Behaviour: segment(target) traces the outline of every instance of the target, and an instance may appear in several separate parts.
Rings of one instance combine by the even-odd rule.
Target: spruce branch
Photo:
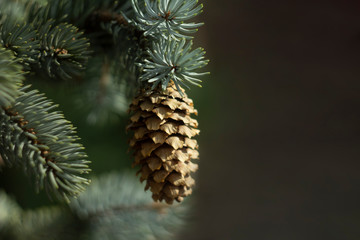
[[[55,20],[57,24],[61,22],[68,22],[75,25],[79,27],[86,27],[88,19],[98,15],[106,19],[110,16],[108,14],[109,12],[112,16],[117,15],[121,12],[127,12],[131,6],[130,2],[123,0],[84,0],[80,1],[64,0],[48,0],[46,4],[42,5],[37,3],[30,3],[29,20],[31,22],[35,22],[40,25],[51,19]]]
[[[103,56],[90,59],[87,70],[85,74],[86,81],[86,85],[79,94],[77,101],[79,110],[85,110],[87,114],[87,122],[93,125],[103,123],[107,123],[113,120],[118,120],[119,115],[124,114],[126,111],[128,103],[124,91],[127,86],[125,82],[119,80],[124,76],[123,72],[117,75],[116,70],[120,67],[109,60],[107,56]]]
[[[21,87],[23,79],[22,69],[21,65],[17,62],[15,58],[11,52],[5,49],[0,47],[0,107],[7,107],[14,102],[16,98],[20,93],[19,88]]]
[[[29,85],[19,90],[23,93],[16,100],[15,104],[10,108],[4,109],[0,109],[0,153],[8,166],[15,165],[21,165],[27,173],[34,177],[38,191],[44,188],[50,196],[53,195],[58,199],[70,202],[70,197],[76,196],[81,192],[85,190],[85,185],[89,185],[89,180],[80,176],[89,172],[87,156],[83,151],[83,146],[76,141],[79,139],[75,134],[75,129],[69,122],[65,120],[62,114],[57,111],[53,111],[56,106],[36,90],[29,91]]]
[[[93,13],[100,21],[105,22],[115,22],[119,25],[122,25],[127,26],[128,24],[128,22],[124,16],[120,13],[113,12],[109,10],[98,10]]]
[[[26,5],[28,16],[27,15],[27,20],[32,23],[38,28],[40,26],[44,24],[48,21],[52,19],[58,23],[66,21],[68,17],[68,13],[71,9],[69,5],[71,1],[65,0],[50,0],[45,3],[41,3],[37,1],[29,1]]]
[[[38,209],[26,210],[22,210],[20,217],[21,221],[16,224],[14,224],[12,229],[14,237],[11,239],[22,240],[36,240],[55,239],[53,240],[68,239],[66,240],[77,239],[74,237],[75,229],[69,228],[68,222],[72,220],[65,210],[58,207],[53,206],[51,207],[43,207]]]
[[[8,229],[15,225],[15,223],[19,222],[21,211],[21,209],[15,201],[7,195],[4,191],[0,190],[0,236],[5,235],[3,234],[8,234]]]
[[[4,191],[0,191],[0,239],[23,240],[68,239],[69,240],[76,239],[76,227],[70,228],[68,222],[72,220],[71,215],[66,211],[59,207],[43,207],[38,209],[24,210],[19,207],[16,202],[7,195]]]
[[[8,20],[9,19],[11,19],[11,21],[22,21],[26,18],[24,2],[23,1],[15,0],[8,0],[6,1],[0,1],[0,23],[1,23]]]
[[[50,77],[58,77],[62,79],[69,79],[73,76],[79,75],[85,67],[91,52],[88,49],[90,45],[89,40],[83,36],[83,32],[79,32],[79,29],[72,25],[65,23],[61,23],[58,25],[54,25],[54,20],[50,20],[43,25],[39,31],[39,35],[41,48],[40,67],[46,68],[46,71]]]
[[[143,185],[137,182],[133,174],[128,172],[119,174],[112,173],[93,180],[90,187],[74,201],[70,205],[72,210],[78,217],[91,226],[91,233],[89,239],[160,239],[171,239],[175,231],[182,226],[181,222],[182,214],[186,210],[184,206],[176,206],[170,207],[164,204],[154,204],[149,196],[149,194],[143,191]]]
[[[127,210],[130,210],[135,207],[147,205],[152,203],[149,193],[143,192],[143,186],[140,185],[132,173],[125,172],[121,174],[115,173],[111,173],[92,180],[92,184],[88,187],[86,192],[82,193],[79,197],[70,204],[71,209],[81,218],[85,219],[91,216],[104,215],[101,213],[106,212],[110,209],[119,208]]]
[[[44,95],[28,86],[22,88],[23,70],[35,72],[37,66],[53,78],[68,79],[85,71],[82,92],[89,95],[84,105],[92,110],[90,118],[98,120],[110,113],[121,114],[128,103],[124,93],[133,86],[144,92],[150,84],[154,90],[158,86],[165,90],[172,81],[180,93],[172,85],[168,101],[155,96],[158,102],[152,106],[164,106],[151,110],[155,118],[169,115],[169,124],[164,133],[181,133],[164,143],[175,148],[174,152],[163,152],[163,158],[173,158],[162,166],[170,175],[166,182],[179,185],[192,181],[187,174],[198,166],[178,163],[174,161],[196,156],[197,141],[186,140],[185,135],[193,136],[199,130],[188,128],[185,124],[197,127],[197,123],[185,114],[197,112],[192,108],[192,101],[185,96],[181,87],[190,84],[200,86],[200,76],[208,73],[198,71],[208,63],[203,48],[192,49],[192,42],[188,40],[202,23],[188,22],[203,11],[197,0],[80,0],[15,0],[21,8],[21,14],[13,18],[8,7],[12,1],[0,1],[0,166],[2,156],[5,167],[20,166],[34,180],[37,191],[44,189],[49,195],[63,201],[70,202],[68,212],[60,208],[49,208],[32,211],[22,211],[0,190],[0,238],[21,239],[149,239],[169,239],[181,225],[181,214],[186,205],[168,206],[164,204],[153,203],[150,192],[145,192],[133,174],[113,174],[95,179],[91,186],[87,187],[90,181],[83,176],[90,172],[88,159],[73,127]],[[180,190],[175,187],[167,187],[165,191],[170,195]],[[2,228],[11,229],[13,235],[3,235]],[[137,145],[145,151],[150,151],[148,145]],[[154,159],[148,168],[162,163]],[[89,44],[90,40],[94,56],[90,58]],[[177,110],[170,118],[169,110]],[[156,179],[167,178],[159,173]],[[146,116],[139,112],[134,118]],[[148,173],[144,167],[142,178]],[[181,176],[175,172],[170,176],[173,170],[181,172]],[[193,149],[178,150],[186,146]],[[2,225],[2,219],[6,219],[6,225]]]
[[[102,29],[113,36],[113,41],[115,57],[116,60],[120,60],[119,64],[128,71],[135,73],[137,72],[136,65],[135,63],[142,60],[146,55],[146,51],[149,47],[150,43],[153,40],[152,37],[144,35],[144,31],[136,26],[128,19],[127,15],[131,15],[134,13],[127,8],[123,8],[120,13],[109,11],[101,11],[95,12],[100,22],[100,25]]]
[[[143,31],[130,24],[126,25],[120,25],[116,22],[105,22],[101,24],[102,28],[113,36],[114,50],[116,57],[119,61],[120,66],[127,71],[131,72],[136,76],[138,72],[137,62],[141,62],[147,55],[146,51],[152,43],[153,38],[149,36],[145,36]]]
[[[32,25],[24,23],[20,23],[9,21],[5,21],[0,27],[0,41],[3,47],[12,50],[17,59],[22,63],[28,66],[29,64],[38,62],[38,58],[40,53],[39,47],[39,43],[36,32]]]
[[[145,31],[145,35],[155,35],[159,33],[167,37],[169,36],[176,39],[179,38],[192,38],[188,35],[197,31],[197,28],[203,25],[203,23],[186,23],[184,22],[196,16],[202,12],[203,4],[197,5],[198,0],[162,0],[158,1],[146,0],[140,6],[138,0],[132,0],[133,7],[136,13],[136,24]]]
[[[201,81],[198,77],[208,74],[208,72],[198,73],[197,70],[207,65],[209,61],[204,59],[205,52],[201,47],[191,51],[192,41],[187,42],[184,38],[180,42],[172,39],[167,40],[165,39],[160,39],[159,41],[154,43],[152,49],[148,51],[149,59],[145,59],[144,63],[139,64],[143,69],[143,73],[140,79],[152,84],[152,90],[161,83],[162,88],[164,91],[172,79],[181,94],[180,85],[190,88],[185,82],[198,86]]]
[[[183,218],[188,209],[183,205],[178,205],[170,207],[164,204],[154,204],[150,199],[147,193],[143,191],[143,186],[137,182],[133,174],[127,172],[123,173],[110,173],[93,179],[92,184],[87,191],[81,194],[78,199],[71,202],[69,210],[61,207],[43,207],[38,209],[28,210],[23,210],[4,192],[0,190],[0,238],[22,240],[28,239],[32,240],[59,239],[77,239],[95,240],[102,239],[106,240],[121,239],[131,240],[146,239],[172,239],[174,235],[183,225]]]

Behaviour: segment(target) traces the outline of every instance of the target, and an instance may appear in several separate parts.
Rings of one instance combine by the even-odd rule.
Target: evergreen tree
[[[198,158],[198,144],[193,137],[199,133],[197,121],[189,116],[196,113],[192,100],[187,97],[184,89],[192,85],[200,86],[200,77],[208,73],[198,71],[207,64],[202,48],[192,49],[192,36],[202,24],[190,21],[202,11],[202,5],[195,0],[92,0],[75,1],[69,0],[1,0],[0,5],[0,166],[3,173],[11,167],[21,168],[34,184],[37,192],[45,190],[52,200],[62,204],[31,210],[24,210],[4,191],[0,189],[0,239],[168,239],[181,226],[184,204],[172,204],[174,200],[180,202],[190,194],[194,181],[190,174],[199,166],[191,161]],[[129,144],[133,151],[134,165],[139,165],[140,181],[146,181],[145,189],[151,189],[152,198],[131,172],[115,172],[100,176],[89,177],[91,163],[73,125],[65,118],[56,105],[35,87],[39,82],[49,84],[54,88],[62,86],[81,88],[82,102],[73,101],[88,111],[87,120],[90,124],[105,124],[115,115],[123,114],[130,104],[131,115],[127,129],[134,132]],[[101,160],[91,158],[92,162]]]

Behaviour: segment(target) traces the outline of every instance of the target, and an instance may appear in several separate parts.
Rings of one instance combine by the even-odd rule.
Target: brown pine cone
[[[144,91],[134,98],[129,110],[132,114],[130,119],[131,123],[126,127],[135,133],[130,141],[130,146],[134,151],[134,161],[133,166],[140,165],[140,181],[146,180],[146,190],[150,188],[154,201],[160,201],[165,200],[167,204],[172,204],[174,200],[181,202],[184,197],[192,194],[192,187],[195,182],[189,173],[194,172],[198,169],[198,165],[191,162],[191,159],[198,159],[199,157],[197,141],[191,138],[199,134],[198,123],[195,119],[191,118],[190,114],[198,115],[193,106],[193,101],[187,97],[183,90],[183,96],[177,91],[174,84],[170,83],[166,91],[159,89]]]

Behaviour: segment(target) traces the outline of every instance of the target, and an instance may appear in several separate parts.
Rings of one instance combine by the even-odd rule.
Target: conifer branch
[[[128,24],[128,22],[125,17],[121,14],[107,10],[98,10],[93,13],[99,20],[106,23],[106,22],[110,22],[115,21],[118,25],[122,25],[127,26]]]
[[[20,219],[21,211],[21,209],[14,200],[7,195],[4,191],[0,190],[0,236],[8,232],[8,228],[10,228],[14,226]]]
[[[117,206],[114,206],[107,209],[96,210],[96,211],[90,213],[90,214],[86,217],[90,219],[95,218],[100,218],[110,216],[116,214],[120,214],[128,211],[132,212],[133,211],[158,211],[160,214],[165,212],[170,208],[168,207],[170,206],[159,203],[151,203],[142,205],[126,206],[121,205]]]
[[[63,79],[69,79],[73,76],[79,75],[84,68],[85,70],[85,64],[87,63],[90,52],[88,49],[90,45],[89,40],[83,36],[83,32],[79,32],[79,29],[72,25],[71,24],[63,23],[56,25],[54,20],[50,20],[40,28],[39,32],[40,44],[41,46],[40,67],[44,68],[50,77],[57,77]]]
[[[21,87],[23,79],[22,68],[10,51],[4,49],[0,47],[0,107],[7,107],[14,102],[16,98],[20,93],[19,88]]]
[[[145,31],[145,35],[163,34],[167,37],[176,38],[192,38],[187,34],[191,34],[197,31],[197,28],[203,25],[203,23],[186,23],[184,22],[196,16],[202,12],[202,4],[196,6],[198,2],[197,0],[187,0],[183,1],[171,0],[164,0],[158,1],[144,0],[142,5],[139,5],[138,0],[132,0],[133,7],[136,13],[136,24]]]
[[[29,91],[29,86],[19,89],[23,93],[17,98],[15,104],[10,108],[4,109],[0,109],[0,130],[1,134],[0,145],[0,153],[8,166],[17,165],[22,166],[27,173],[35,179],[37,191],[45,188],[49,195],[54,195],[57,199],[69,202],[71,197],[77,196],[81,192],[85,190],[85,185],[89,185],[89,180],[80,176],[89,172],[88,161],[81,144],[77,143],[78,138],[75,134],[75,128],[58,112],[52,110],[57,107],[36,90]]]
[[[120,113],[126,108],[125,89],[134,85],[143,92],[150,86],[154,89],[158,86],[165,90],[173,81],[180,94],[172,86],[171,97],[166,101],[154,96],[161,108],[151,109],[154,118],[169,115],[169,124],[164,127],[166,133],[173,131],[179,134],[166,142],[175,151],[163,154],[164,164],[156,159],[148,163],[153,167],[159,163],[170,174],[173,170],[181,172],[167,176],[158,174],[156,179],[163,177],[168,185],[164,190],[165,194],[174,194],[176,200],[183,200],[176,186],[192,185],[194,180],[189,178],[189,173],[197,168],[196,164],[174,162],[197,157],[197,142],[187,139],[185,135],[196,135],[198,130],[187,127],[186,123],[197,127],[197,122],[184,115],[197,112],[192,107],[192,101],[181,95],[182,87],[191,84],[200,86],[200,77],[207,73],[198,71],[209,62],[205,58],[205,52],[202,48],[192,49],[192,42],[188,40],[202,23],[188,22],[203,11],[197,0],[81,0],[31,0],[27,1],[4,1],[0,3],[0,154],[6,167],[19,166],[32,178],[38,191],[44,189],[52,197],[70,203],[70,212],[65,213],[57,208],[28,211],[22,210],[0,190],[0,238],[25,239],[29,236],[39,239],[46,239],[50,233],[60,234],[54,239],[75,239],[79,236],[84,239],[171,239],[171,226],[178,228],[181,222],[177,214],[182,207],[170,207],[152,203],[151,194],[145,193],[133,175],[125,174],[121,176],[113,174],[94,180],[92,185],[84,191],[90,181],[83,176],[90,172],[88,159],[73,127],[47,98],[36,90],[30,90],[29,86],[23,87],[23,75],[41,68],[50,78],[67,79],[80,75],[86,68],[82,81],[91,93],[86,105],[95,105],[92,117],[98,119],[110,112]],[[12,18],[9,6],[16,5],[21,13]],[[3,213],[7,216],[6,225],[1,224]],[[150,174],[145,167],[140,179]],[[2,232],[4,228],[12,230],[12,235]],[[147,116],[142,113],[138,113],[139,119]],[[146,188],[154,186],[154,182],[149,182]],[[178,111],[170,116],[169,109]],[[191,191],[187,188],[185,195],[189,195]],[[34,236],[39,231],[44,236]],[[153,196],[155,201],[160,195]],[[93,52],[94,57],[88,61]]]
[[[174,206],[170,207],[163,204],[154,204],[149,197],[149,194],[143,191],[143,186],[137,183],[133,174],[127,172],[120,174],[112,173],[93,180],[90,187],[74,201],[69,205],[75,214],[86,223],[94,223],[93,234],[97,234],[110,239],[115,235],[119,239],[146,239],[150,238],[159,239],[172,239],[175,230],[181,227],[182,217],[182,213],[186,211],[186,207],[182,206]]]
[[[19,62],[23,63],[29,70],[29,64],[38,62],[38,58],[40,53],[40,47],[36,32],[32,25],[24,23],[20,23],[9,21],[5,21],[0,27],[0,41],[3,47],[12,50]]]
[[[81,90],[78,95],[76,101],[78,104],[78,109],[85,112],[87,115],[86,119],[89,124],[96,125],[117,121],[120,115],[122,115],[126,112],[128,104],[125,93],[125,89],[128,87],[126,81],[119,81],[125,77],[125,73],[120,71],[118,65],[109,60],[107,56],[103,56],[90,59],[87,70],[85,74],[86,84]]]
[[[40,240],[51,239],[58,240],[62,239],[75,240],[75,227],[70,229],[67,222],[72,220],[68,213],[59,207],[43,207],[38,209],[24,210],[19,207],[16,202],[7,195],[4,191],[0,191],[0,238],[6,240]]]
[[[143,81],[146,81],[153,84],[152,86],[153,90],[157,85],[161,83],[162,89],[165,90],[171,80],[173,80],[179,92],[183,92],[180,89],[180,85],[190,88],[185,82],[198,86],[202,86],[198,83],[202,81],[198,77],[208,74],[208,72],[202,73],[196,73],[197,70],[207,65],[208,60],[204,60],[204,56],[205,52],[201,47],[191,51],[192,42],[186,42],[185,38],[179,42],[175,40],[170,40],[160,39],[160,41],[154,43],[152,49],[148,51],[150,58],[145,60],[143,64],[139,64],[143,69],[143,75],[139,78]]]

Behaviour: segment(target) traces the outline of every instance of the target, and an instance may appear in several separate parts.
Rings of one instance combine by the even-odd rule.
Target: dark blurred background
[[[184,235],[182,239],[241,239],[246,240],[295,239],[360,239],[360,176],[359,172],[360,134],[360,1],[260,1],[223,1],[205,1],[202,19],[206,24],[200,31],[204,39],[210,62],[211,77],[205,81],[203,90],[208,95],[197,100],[200,109],[201,139],[201,165],[198,181],[197,224]]]
[[[206,24],[200,30],[195,39],[197,46],[205,47],[210,63],[208,69],[212,74],[204,79],[202,90],[194,87],[188,93],[198,109],[201,134],[199,138],[201,157],[192,211],[194,218],[186,227],[178,239],[199,240],[237,239],[244,240],[360,239],[360,163],[359,159],[360,147],[360,65],[360,2],[347,0],[341,1],[264,1],[226,0],[222,1],[204,1],[204,12],[200,17]],[[129,168],[131,160],[126,152],[127,146],[124,129],[127,119],[122,119],[120,124],[103,127],[88,127],[81,112],[73,108],[74,102],[58,88],[49,90],[47,95],[60,105],[65,114],[77,127],[93,163],[94,175],[116,169]],[[29,191],[12,188],[8,181],[7,191],[12,192],[23,207],[28,208],[49,204],[45,194],[36,195],[30,183],[24,187]],[[18,181],[23,176],[10,169],[3,174],[0,179],[12,179]],[[47,87],[34,85],[40,89]]]

